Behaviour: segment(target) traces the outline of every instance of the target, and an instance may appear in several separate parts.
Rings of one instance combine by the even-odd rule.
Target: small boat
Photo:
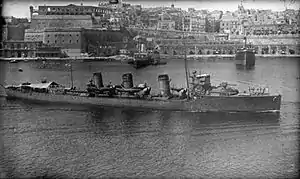
[[[156,66],[157,65],[164,65],[168,63],[166,62],[162,62],[158,51],[154,50],[148,50],[147,53],[135,53],[134,56],[133,60],[128,62],[128,64],[134,65],[132,66],[137,69],[145,67],[152,65]]]
[[[243,39],[245,40],[245,44],[243,48],[237,50],[236,54],[235,55],[235,64],[238,66],[246,67],[247,68],[251,68],[255,66],[255,51],[254,49],[247,46],[246,37]]]
[[[18,63],[19,61],[15,59],[14,59],[9,62],[11,63]]]

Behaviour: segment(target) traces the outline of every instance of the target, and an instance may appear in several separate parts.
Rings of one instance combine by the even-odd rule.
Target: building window
[[[79,40],[77,40],[77,43],[79,43]]]
[[[69,43],[73,42],[71,41],[70,39]]]
[[[55,40],[55,45],[57,42],[57,40]]]
[[[48,43],[50,43],[49,39],[47,42]]]

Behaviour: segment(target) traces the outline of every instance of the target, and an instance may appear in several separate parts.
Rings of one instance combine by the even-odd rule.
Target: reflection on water
[[[194,61],[189,62],[190,68],[213,74],[211,79],[229,79],[233,81],[250,81],[254,83],[266,83],[271,84],[273,90],[282,90],[283,100],[280,113],[203,113],[156,111],[137,109],[109,108],[73,105],[64,105],[15,101],[2,101],[7,104],[0,109],[4,149],[3,159],[1,165],[7,172],[9,176],[25,177],[43,175],[80,178],[89,177],[142,177],[146,176],[175,177],[181,176],[203,178],[292,178],[297,174],[298,164],[299,103],[297,97],[298,87],[296,81],[291,77],[298,73],[295,61],[257,61],[255,70],[237,70],[232,62],[206,63]],[[157,89],[157,75],[163,73],[168,73],[176,85],[184,84],[184,71],[182,67],[183,63],[173,61],[164,67],[153,67],[135,71],[129,66],[121,66],[117,64],[90,63],[74,65],[75,86],[83,87],[91,76],[90,72],[99,71],[103,72],[104,82],[110,80],[114,83],[121,82],[121,74],[132,71],[135,83],[146,81]],[[28,80],[34,81],[46,76],[49,80],[56,80],[63,84],[69,84],[69,72],[36,69],[21,63],[16,64],[6,64],[6,83]],[[18,72],[17,68],[23,68],[23,73]],[[282,66],[288,67],[288,74]]]
[[[242,65],[236,64],[236,69],[239,70],[255,70],[255,66],[251,66],[253,67]]]
[[[4,126],[6,153],[5,161],[11,174],[20,176],[35,175],[34,171],[38,171],[42,174],[47,173],[57,173],[75,177],[84,175],[89,176],[162,176],[242,177],[249,176],[255,177],[260,176],[274,177],[294,174],[297,166],[293,157],[297,149],[295,135],[298,129],[292,127],[292,124],[287,124],[282,129],[280,122],[281,114],[275,113],[200,113],[157,111],[140,111],[115,108],[108,108],[44,104],[42,107],[39,103],[34,104],[25,102],[10,101],[4,112],[6,117]],[[282,140],[286,137],[285,130],[289,130],[289,140]],[[292,169],[286,170],[292,164]]]

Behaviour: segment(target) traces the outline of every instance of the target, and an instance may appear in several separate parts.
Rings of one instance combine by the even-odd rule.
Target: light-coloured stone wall
[[[45,30],[38,30],[30,29],[26,29],[25,32],[25,36],[24,41],[43,41],[44,31]]]
[[[92,27],[92,19],[91,15],[37,15],[32,17],[30,29],[36,29],[55,28],[74,28],[83,27],[87,28],[88,27]]]
[[[81,54],[81,49],[77,48],[64,48],[66,49],[62,49],[60,50],[68,55],[68,56],[73,57],[80,56]]]

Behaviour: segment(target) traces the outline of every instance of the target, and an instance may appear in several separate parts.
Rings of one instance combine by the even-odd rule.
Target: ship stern
[[[280,95],[275,95],[277,96],[273,96],[272,100],[274,104],[274,111],[280,111],[282,96]]]

